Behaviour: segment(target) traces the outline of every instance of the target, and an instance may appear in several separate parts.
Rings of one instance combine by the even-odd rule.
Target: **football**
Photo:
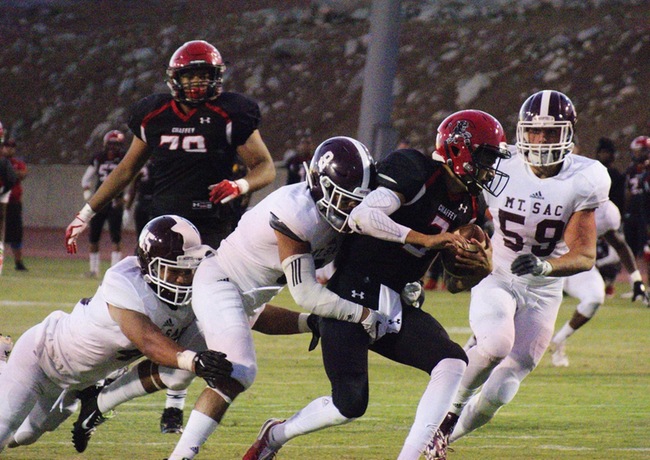
[[[453,231],[464,237],[467,241],[464,249],[471,252],[478,252],[479,248],[474,244],[469,242],[472,238],[480,242],[484,246],[487,239],[487,236],[480,226],[473,224],[466,224]],[[464,276],[473,275],[470,273],[463,273],[463,270],[457,267],[455,258],[456,252],[453,250],[448,249],[442,251],[441,255],[444,268],[450,275],[461,278]]]

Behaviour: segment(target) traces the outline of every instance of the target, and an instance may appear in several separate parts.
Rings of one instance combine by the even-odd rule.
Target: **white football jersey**
[[[621,215],[617,206],[612,201],[608,200],[596,208],[595,215],[597,234],[599,238],[609,231],[612,230],[617,231],[621,226]]]
[[[43,323],[45,340],[40,359],[41,366],[53,380],[61,383],[63,387],[79,384],[98,381],[111,372],[124,366],[143,355],[135,345],[122,333],[117,323],[110,317],[107,304],[144,314],[161,329],[162,333],[173,339],[177,339],[182,333],[196,319],[190,306],[173,310],[155,296],[153,290],[147,285],[142,276],[135,256],[129,256],[107,270],[101,284],[92,298],[80,300],[70,314],[58,312],[49,316]]]
[[[272,214],[276,216],[286,228],[302,241],[308,242],[317,267],[323,266],[333,260],[340,243],[341,234],[334,230],[319,213],[305,182],[282,187],[272,193],[250,210],[243,215],[235,231],[222,242],[216,254],[219,264],[241,291],[247,291],[268,286],[282,286],[286,284],[279,256],[277,241],[274,230],[269,223]],[[269,292],[269,299],[275,293]]]
[[[541,179],[535,175],[519,154],[514,153],[510,159],[501,161],[499,169],[510,176],[508,184],[504,191],[497,197],[485,193],[485,198],[494,222],[495,230],[492,240],[494,246],[493,259],[495,269],[509,274],[511,263],[521,254],[532,253],[542,259],[556,258],[569,251],[563,237],[565,228],[572,214],[578,211],[596,208],[607,200],[611,180],[606,169],[600,162],[582,156],[571,154],[566,157],[558,174],[553,177]],[[533,283],[533,275],[525,275]]]

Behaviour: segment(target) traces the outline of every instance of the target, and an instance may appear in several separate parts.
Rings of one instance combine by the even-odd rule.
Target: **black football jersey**
[[[406,149],[393,152],[378,163],[378,185],[391,189],[404,195],[406,202],[394,213],[390,216],[396,222],[419,232],[431,235],[453,230],[476,219],[479,211],[478,199],[466,193],[460,194],[453,194],[449,192],[444,181],[442,165],[414,149]],[[340,276],[363,277],[365,281],[375,286],[383,284],[399,292],[405,284],[421,278],[438,252],[414,245],[389,242],[358,234],[349,234],[345,239],[335,263],[337,268],[332,283]]]
[[[192,109],[188,114],[184,114],[170,94],[154,94],[139,101],[132,109],[129,125],[130,130],[152,149],[152,180],[155,185],[152,207],[152,215],[173,213],[184,217],[193,222],[209,219],[220,214],[224,207],[210,203],[208,186],[230,178],[238,146],[243,145],[260,124],[261,116],[258,103],[238,93],[224,92],[216,99]]]
[[[102,151],[94,155],[89,164],[94,167],[96,176],[97,178],[96,189],[98,189],[108,176],[117,166],[123,157],[124,154],[114,155],[110,159],[107,153]]]

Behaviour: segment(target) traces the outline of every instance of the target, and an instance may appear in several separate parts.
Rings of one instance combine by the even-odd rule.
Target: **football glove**
[[[319,324],[319,317],[314,314],[310,314],[307,318],[307,324],[310,329],[312,333],[312,337],[307,351],[313,351],[317,346],[319,342],[320,337]]]
[[[631,299],[633,303],[638,299],[642,300],[644,305],[649,306],[650,304],[650,299],[648,295],[646,287],[642,281],[635,281],[633,284],[633,294]]]
[[[387,333],[390,318],[386,315],[376,310],[369,309],[370,313],[360,324],[362,324],[365,330],[370,337],[370,343],[374,343]]]
[[[209,197],[211,202],[216,204],[220,203],[224,204],[239,196],[248,192],[249,188],[248,182],[244,179],[239,179],[235,181],[224,180],[217,184],[210,185],[208,188],[210,191]]]
[[[226,359],[226,354],[212,350],[205,350],[203,351],[197,352],[193,359],[194,369],[194,373],[199,377],[204,378],[210,387],[215,387],[214,379],[225,377],[230,377],[233,369],[232,363]]]
[[[75,254],[77,251],[77,240],[79,235],[85,230],[95,213],[87,202],[82,209],[77,214],[73,221],[67,227],[65,235],[65,243],[68,254]]]
[[[523,254],[516,258],[511,265],[511,270],[513,274],[520,276],[528,274],[531,274],[535,276],[546,276],[550,274],[553,268],[551,264],[548,261],[542,260],[532,254]]]
[[[419,280],[415,282],[407,283],[402,290],[400,295],[402,302],[404,306],[411,306],[417,308],[421,308],[424,302],[425,296],[423,286]]]

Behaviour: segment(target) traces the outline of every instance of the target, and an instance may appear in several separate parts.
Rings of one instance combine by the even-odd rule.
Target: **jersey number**
[[[538,257],[544,257],[551,254],[562,237],[565,225],[563,221],[548,219],[544,219],[538,223],[535,233],[535,240],[541,244],[532,246],[531,252]],[[516,252],[522,251],[524,245],[524,241],[521,235],[507,228],[508,222],[512,222],[522,226],[525,225],[525,216],[523,216],[499,209],[499,219],[501,230],[505,237],[504,242],[505,246]]]
[[[160,146],[168,145],[169,150],[178,150],[179,146],[183,151],[190,152],[206,152],[205,138],[201,135],[182,136],[176,135],[162,135],[160,141]]]

